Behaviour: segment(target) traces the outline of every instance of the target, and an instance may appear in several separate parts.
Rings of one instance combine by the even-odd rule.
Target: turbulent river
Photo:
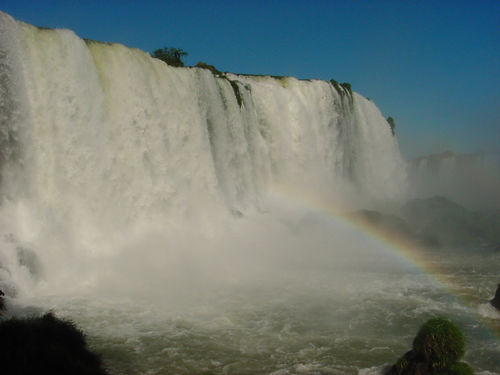
[[[165,253],[160,238],[145,240],[139,256],[130,252],[127,257],[100,259],[91,267],[98,273],[107,272],[106,281],[66,293],[38,290],[38,294],[18,301],[23,311],[30,306],[53,311],[78,323],[89,336],[91,347],[104,356],[105,363],[114,374],[377,374],[411,348],[412,341],[420,325],[431,317],[444,316],[456,322],[467,337],[467,353],[465,358],[479,374],[498,374],[500,345],[500,314],[487,303],[496,287],[500,254],[479,255],[422,253],[428,261],[439,266],[439,273],[424,272],[371,238],[360,235],[357,229],[313,213],[298,222],[287,221],[285,226],[254,228],[254,237],[239,238],[235,234],[220,252],[218,241],[208,240],[191,254]],[[439,281],[451,275],[454,279],[454,293]],[[153,255],[160,249],[164,255]]]

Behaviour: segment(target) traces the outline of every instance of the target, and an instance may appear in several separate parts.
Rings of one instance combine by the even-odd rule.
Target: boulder
[[[462,333],[454,323],[444,318],[435,318],[428,321],[421,327],[413,342],[413,348],[404,355],[391,367],[385,373],[385,375],[472,375],[474,370],[467,364],[459,361],[465,352],[465,339]]]
[[[24,319],[12,318],[0,322],[0,369],[2,375],[37,374],[68,375],[107,375],[106,371],[102,366],[100,357],[88,349],[84,335],[72,322],[59,319],[49,312],[42,317],[22,318]]]
[[[500,310],[500,284],[498,284],[494,298],[491,301],[490,299],[490,304],[496,308],[498,310]]]

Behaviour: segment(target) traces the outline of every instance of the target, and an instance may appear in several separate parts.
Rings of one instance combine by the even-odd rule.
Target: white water
[[[392,349],[400,337],[379,340],[382,332],[395,330],[443,308],[442,295],[411,267],[346,224],[301,207],[297,202],[313,200],[338,209],[378,207],[403,199],[406,193],[405,167],[390,128],[374,104],[356,93],[340,95],[329,82],[231,75],[221,79],[204,69],[171,67],[139,50],[82,40],[67,30],[43,30],[18,22],[0,12],[1,205],[0,210],[0,288],[7,292],[12,307],[34,305],[77,320],[91,334],[91,343],[104,353],[104,360],[118,373],[191,373],[206,368],[219,373],[291,371],[301,374],[331,368],[352,373],[357,368],[382,365],[404,353]],[[394,330],[390,306],[402,310],[408,302],[400,297],[413,288],[423,291],[425,302],[434,306],[422,312],[418,297]],[[379,319],[387,319],[387,326],[373,328]],[[369,312],[357,299],[369,301]]]
[[[141,51],[122,46],[82,41],[69,30],[44,30],[13,21],[9,16],[1,14],[3,73],[2,117],[2,216],[7,218],[2,230],[12,239],[34,243],[50,252],[48,268],[71,251],[85,258],[94,254],[112,253],[136,236],[158,231],[170,234],[192,231],[210,235],[218,231],[222,223],[234,221],[230,214],[240,215],[269,209],[263,202],[269,190],[285,188],[305,195],[321,195],[339,203],[357,200],[360,205],[402,197],[405,174],[396,139],[392,136],[388,125],[373,103],[356,94],[341,97],[328,82],[227,75],[237,84],[242,102],[241,108],[228,79],[216,78],[209,71],[195,68],[173,68]]]

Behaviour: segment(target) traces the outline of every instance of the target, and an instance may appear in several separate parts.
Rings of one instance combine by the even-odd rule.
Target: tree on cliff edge
[[[181,60],[189,54],[181,49],[169,47],[165,47],[162,49],[158,49],[154,51],[151,55],[153,57],[159,59],[163,61],[169,65],[177,67],[183,67],[185,63]]]

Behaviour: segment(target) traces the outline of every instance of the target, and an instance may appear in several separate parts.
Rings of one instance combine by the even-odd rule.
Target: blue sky
[[[70,29],[82,37],[119,43],[149,51],[166,46],[182,48],[189,53],[185,61],[189,65],[202,61],[216,66],[218,70],[245,73],[295,76],[301,78],[335,79],[341,82],[350,82],[354,90],[374,101],[385,116],[392,116],[396,122],[396,130],[402,153],[407,157],[450,150],[457,152],[500,152],[500,0],[387,1],[365,0],[326,1],[270,0],[197,1],[57,0],[51,1],[1,0],[0,9],[18,19],[35,25]]]

